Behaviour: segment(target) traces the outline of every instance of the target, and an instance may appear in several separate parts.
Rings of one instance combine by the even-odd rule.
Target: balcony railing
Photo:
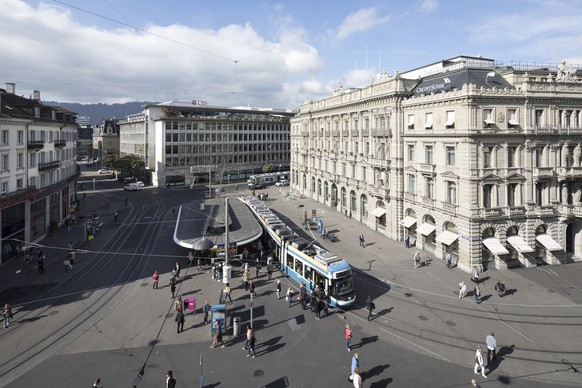
[[[555,209],[553,205],[544,205],[540,206],[535,206],[534,211],[539,215],[545,216],[550,215],[554,215],[554,213]]]
[[[54,147],[58,148],[62,148],[66,146],[66,140],[54,140]]]
[[[488,218],[494,217],[498,217],[502,215],[503,213],[502,209],[500,208],[484,208],[486,209],[481,209],[481,217]]]
[[[509,211],[510,216],[523,215],[524,215],[526,211],[525,207],[511,207],[510,206]]]
[[[431,198],[423,197],[422,198],[422,202],[424,206],[430,209],[434,209],[435,205],[435,200]]]
[[[537,167],[533,169],[534,175],[534,176],[541,177],[545,177],[550,178],[554,176],[555,174],[555,168],[553,167]]]
[[[453,215],[456,215],[458,206],[456,205],[445,202],[442,202],[442,206],[444,211],[449,213]]]
[[[377,129],[372,129],[371,132],[372,136],[377,137],[390,137],[392,136],[391,131],[390,129],[383,129],[375,128]]]
[[[32,140],[27,142],[27,149],[37,151],[43,149],[44,147],[45,142],[41,140]]]
[[[41,172],[45,172],[54,170],[59,168],[61,162],[59,161],[53,161],[51,162],[43,163],[39,163],[38,166],[38,171]]]
[[[547,126],[535,126],[534,133],[542,135],[556,134],[563,135],[578,135],[582,134],[582,128],[565,127],[561,127],[555,126],[557,127]]]

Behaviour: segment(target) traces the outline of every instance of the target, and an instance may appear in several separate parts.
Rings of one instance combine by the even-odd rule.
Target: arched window
[[[346,191],[345,187],[342,187],[341,190],[341,205],[342,207],[346,207],[347,206]]]
[[[314,177],[312,177],[311,182],[311,192],[314,193],[315,193],[316,187],[316,182]]]
[[[368,200],[366,195],[361,195],[360,202],[360,212],[363,218],[368,216],[368,212],[367,205]]]
[[[357,202],[356,195],[355,191],[352,190],[350,193],[350,211],[353,212],[357,211]]]
[[[317,182],[317,195],[319,198],[322,194],[322,184],[321,179],[318,179]]]

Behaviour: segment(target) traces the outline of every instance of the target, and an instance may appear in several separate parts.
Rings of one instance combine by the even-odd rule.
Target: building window
[[[21,169],[25,166],[23,166],[24,154],[22,153],[18,153],[17,156],[17,168],[19,169]]]
[[[0,194],[6,194],[8,191],[8,182],[0,182]]]
[[[1,170],[4,171],[8,171],[9,167],[9,155],[7,154],[3,154],[1,160]]]
[[[434,179],[430,177],[427,177],[426,179],[425,196],[426,198],[433,199],[434,197]]]
[[[457,186],[455,182],[452,182],[448,181],[447,184],[447,195],[446,200],[448,204],[455,205],[457,204]]]
[[[493,109],[489,108],[487,108],[483,110],[483,115],[484,123],[486,127],[489,127],[495,123],[493,115]]]
[[[455,111],[448,111],[446,112],[447,120],[444,127],[448,128],[454,128],[455,124]]]
[[[24,179],[20,178],[16,180],[16,189],[19,190],[23,189],[23,180]]]
[[[414,114],[409,114],[408,117],[407,125],[408,129],[414,129]]]
[[[544,112],[545,111],[537,109],[539,110],[535,110],[535,114],[534,123],[536,129],[539,129],[543,127],[543,114]]]
[[[355,191],[351,191],[350,194],[350,211],[352,212],[356,212],[357,208],[357,200]]]
[[[341,204],[342,208],[345,208],[347,203],[347,199],[346,190],[343,186],[341,189]]]
[[[483,185],[483,207],[486,208],[491,208],[492,206],[493,198],[492,200],[493,188],[493,184],[487,184]]]
[[[516,167],[516,158],[517,148],[515,147],[508,147],[507,150],[507,167],[509,168]]]
[[[492,147],[484,147],[483,150],[483,167],[486,168],[491,168],[492,166]]]
[[[536,185],[536,203],[538,206],[542,206],[546,203],[546,199],[545,194],[546,194],[547,184],[544,182],[537,182]]]
[[[24,142],[24,131],[22,130],[18,130],[17,140],[18,144],[23,144]]]
[[[432,129],[433,125],[433,113],[426,113],[425,120],[425,129]]]
[[[453,146],[447,146],[446,149],[446,162],[447,166],[454,166],[455,164],[455,147]]]
[[[425,148],[425,163],[428,164],[434,164],[433,155],[433,146],[431,145],[426,145]]]
[[[7,130],[2,130],[2,137],[1,142],[2,140],[2,145],[8,145],[9,143],[9,131]]]
[[[416,191],[416,176],[413,174],[408,174],[408,180],[407,178],[408,183],[407,188],[408,188],[407,192],[410,193],[414,194]]]
[[[407,147],[407,160],[410,161],[414,161],[414,144],[408,144]]]
[[[516,206],[517,183],[512,183],[507,185],[507,206],[512,207]]]
[[[518,127],[519,125],[519,121],[517,115],[517,109],[508,109],[507,113],[508,127],[511,128]]]

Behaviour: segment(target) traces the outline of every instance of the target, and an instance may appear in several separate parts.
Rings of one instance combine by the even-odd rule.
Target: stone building
[[[467,271],[492,265],[500,269],[519,265],[529,267],[540,263],[559,264],[582,257],[582,166],[582,84],[578,67],[559,64],[498,63],[491,59],[460,56],[391,76],[382,74],[364,88],[346,89],[339,85],[331,97],[318,101],[305,100],[298,115],[291,123],[291,166],[292,188],[364,223],[388,237],[402,242],[407,235],[411,244],[443,259],[450,253],[457,259],[459,267]]]

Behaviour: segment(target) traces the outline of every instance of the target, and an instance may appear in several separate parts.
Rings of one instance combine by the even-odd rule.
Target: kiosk
[[[215,322],[218,321],[220,327],[223,334],[226,334],[226,329],[227,313],[226,304],[216,304],[211,306],[211,334],[214,334],[216,329]]]

